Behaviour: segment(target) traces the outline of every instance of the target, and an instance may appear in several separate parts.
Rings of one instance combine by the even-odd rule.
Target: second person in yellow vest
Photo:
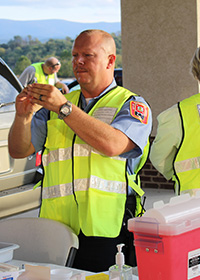
[[[177,195],[188,192],[193,195],[196,191],[200,190],[200,150],[199,146],[200,140],[200,93],[191,96],[179,102],[170,108],[161,113],[158,117],[158,123],[157,134],[151,148],[150,155],[150,159],[155,168],[168,180],[172,179],[174,182],[175,191]],[[195,79],[199,82],[200,80],[200,47],[195,52],[195,53],[191,62],[191,71]]]
[[[50,57],[44,62],[33,63],[24,70],[20,76],[19,79],[23,86],[25,87],[29,84],[36,83],[34,82],[45,84],[49,84],[61,89],[63,94],[70,92],[69,91],[67,85],[63,83],[58,79],[57,74],[61,67],[61,63],[58,59],[54,57]]]

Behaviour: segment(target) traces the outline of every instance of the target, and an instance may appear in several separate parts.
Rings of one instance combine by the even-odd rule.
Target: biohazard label
[[[199,249],[192,251],[188,253],[188,279],[192,279],[198,276],[200,276],[200,249]]]
[[[145,104],[138,102],[135,101],[131,101],[130,104],[130,112],[133,117],[137,119],[142,123],[146,124],[148,123],[149,109]]]

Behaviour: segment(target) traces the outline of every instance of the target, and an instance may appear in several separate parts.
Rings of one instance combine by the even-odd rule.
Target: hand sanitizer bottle
[[[132,280],[132,267],[128,266],[124,264],[124,255],[122,252],[122,247],[125,245],[123,244],[119,244],[118,246],[117,244],[118,253],[117,253],[115,258],[116,262],[116,264],[110,267],[109,270],[109,279],[116,280]]]

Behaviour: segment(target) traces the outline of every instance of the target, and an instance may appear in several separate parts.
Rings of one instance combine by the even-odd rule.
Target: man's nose
[[[84,57],[82,56],[78,56],[76,60],[77,63],[80,64],[84,64]]]

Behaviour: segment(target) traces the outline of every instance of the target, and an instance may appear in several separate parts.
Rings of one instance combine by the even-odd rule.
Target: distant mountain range
[[[14,36],[20,36],[25,39],[29,35],[34,39],[36,38],[42,42],[46,41],[51,38],[52,39],[63,39],[67,37],[67,36],[73,39],[82,31],[86,29],[101,29],[106,31],[109,33],[116,33],[121,32],[121,23],[119,22],[110,23],[106,22],[86,23],[73,22],[65,20],[54,19],[50,20],[45,20],[23,21],[10,20],[4,19],[0,19],[0,43],[6,43],[10,40],[14,38]]]

